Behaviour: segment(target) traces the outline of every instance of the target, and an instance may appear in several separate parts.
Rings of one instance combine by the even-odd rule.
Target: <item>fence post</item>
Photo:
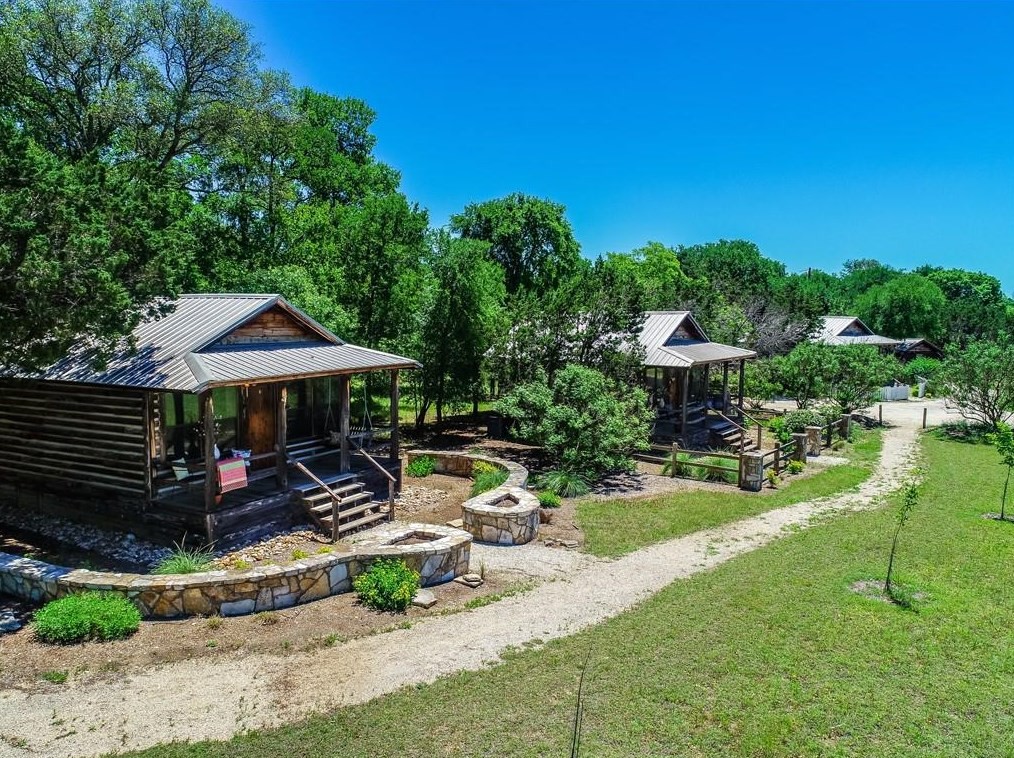
[[[757,422],[757,440],[756,445],[758,450],[762,450],[762,438],[763,428],[761,424]]]
[[[927,428],[927,418],[928,408],[924,406],[923,411],[922,428],[925,429]]]
[[[672,445],[671,457],[671,461],[670,468],[671,466],[670,477],[675,478],[677,474],[677,463],[678,443],[674,442]]]
[[[776,475],[780,474],[781,468],[781,443],[779,439],[774,450],[773,463],[773,467]]]
[[[879,407],[879,425],[882,426],[883,424],[883,405],[881,404],[877,407]]]
[[[816,426],[805,426],[806,448],[806,455],[819,456],[821,451],[822,427]]]
[[[807,453],[808,435],[804,432],[792,434],[795,445],[793,453],[793,459],[806,464]]]
[[[851,414],[842,414],[840,422],[840,434],[841,438],[847,440],[851,435],[851,421],[852,419]]]
[[[832,446],[833,423],[828,423],[825,429],[825,446],[829,448]]]
[[[756,492],[761,490],[764,479],[764,475],[763,454],[759,451],[743,452],[740,457],[740,476],[739,487],[744,490]]]

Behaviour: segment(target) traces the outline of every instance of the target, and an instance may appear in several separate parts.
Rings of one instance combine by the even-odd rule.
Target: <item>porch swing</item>
[[[374,427],[368,406],[368,396],[366,383],[364,381],[363,394],[363,411],[361,424],[349,426],[349,440],[355,440],[356,445],[361,448],[368,448],[372,446],[375,433],[381,430]],[[332,392],[332,382],[328,381],[328,393],[327,412],[324,423],[325,430],[328,435],[329,444],[333,446],[341,446],[341,432],[334,417],[331,392]]]

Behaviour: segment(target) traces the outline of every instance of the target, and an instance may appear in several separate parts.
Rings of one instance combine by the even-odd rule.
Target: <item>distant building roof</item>
[[[918,337],[914,338],[906,338],[899,343],[896,349],[896,353],[900,355],[911,353],[917,353],[928,356],[939,358],[943,357],[944,353],[940,347],[925,338]]]
[[[710,341],[703,329],[688,311],[653,311],[647,313],[638,338],[646,353],[644,365],[652,367],[669,367],[684,368],[706,363],[729,361],[757,357],[754,351]]]
[[[825,316],[822,320],[822,324],[813,337],[811,341],[832,345],[867,344],[877,346],[891,347],[900,344],[899,340],[875,334],[856,316]]]
[[[94,350],[87,344],[78,344],[67,356],[39,373],[17,376],[43,380],[173,391],[199,392],[213,386],[395,368],[418,368],[420,364],[409,358],[347,344],[279,295],[265,294],[181,295],[168,315],[141,323],[133,332],[134,348],[127,339],[101,370],[93,367]],[[269,311],[278,312],[301,332],[299,339],[229,341],[229,335]]]

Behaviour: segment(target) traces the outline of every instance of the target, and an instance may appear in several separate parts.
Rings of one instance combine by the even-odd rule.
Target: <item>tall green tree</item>
[[[432,289],[423,319],[418,355],[423,364],[420,380],[422,392],[417,424],[422,424],[431,405],[435,406],[438,423],[442,420],[445,402],[464,398],[471,399],[475,413],[481,391],[484,360],[496,334],[505,328],[504,309],[505,289],[502,269],[488,259],[486,243],[454,237],[444,231],[437,231],[433,237],[429,268],[432,274]]]
[[[946,300],[943,317],[945,328],[943,336],[947,340],[963,343],[969,339],[994,337],[1006,328],[1006,309],[1010,300],[1003,294],[1000,282],[997,278],[980,272],[925,266],[916,269],[915,273],[922,275],[940,288]]]
[[[943,293],[937,285],[927,278],[916,274],[906,274],[893,278],[885,284],[874,286],[857,298],[856,303],[857,314],[876,333],[897,338],[922,337],[932,340],[939,340],[944,334],[946,300]]]
[[[566,218],[564,205],[519,193],[514,193],[503,198],[468,205],[462,212],[451,217],[451,229],[462,237],[488,242],[490,258],[503,267],[508,295],[513,295],[522,290],[545,292],[556,287],[576,270],[579,261],[580,247]]]
[[[1002,335],[996,340],[973,340],[963,347],[955,344],[948,348],[945,360],[938,376],[938,381],[955,404],[964,418],[970,421],[993,427],[1002,422],[1006,422],[1014,411],[1014,345],[1008,335]]]

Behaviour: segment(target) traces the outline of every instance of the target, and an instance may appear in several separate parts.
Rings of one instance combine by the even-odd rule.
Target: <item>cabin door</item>
[[[275,385],[249,385],[246,397],[246,444],[254,456],[274,452],[276,441],[276,418]],[[275,465],[269,458],[262,461],[255,461],[251,468],[264,468]]]

